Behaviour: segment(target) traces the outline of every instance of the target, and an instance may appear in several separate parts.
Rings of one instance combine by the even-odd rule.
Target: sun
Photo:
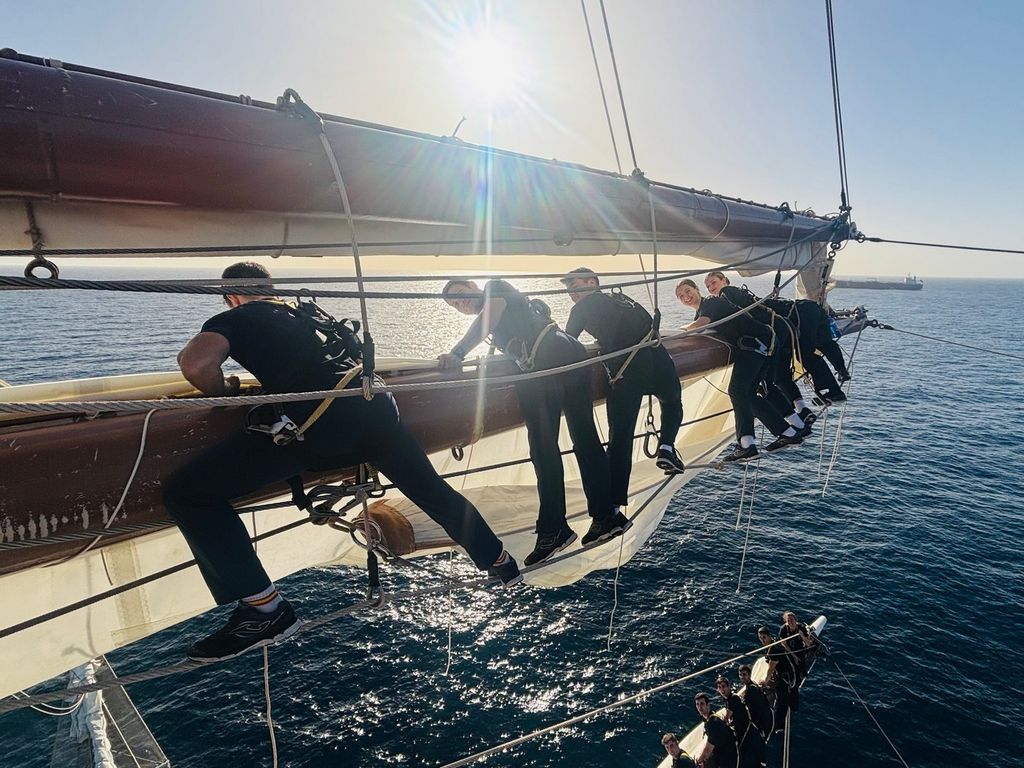
[[[526,54],[511,31],[502,27],[490,26],[464,31],[453,47],[458,77],[471,98],[484,102],[492,106],[499,106],[522,100],[529,80],[529,62]]]

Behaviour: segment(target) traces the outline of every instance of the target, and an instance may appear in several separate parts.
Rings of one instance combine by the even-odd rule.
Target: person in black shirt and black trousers
[[[704,731],[707,742],[703,751],[697,758],[696,762],[703,767],[711,766],[718,768],[737,768],[737,755],[736,740],[733,732],[721,718],[712,713],[710,699],[706,693],[697,693],[695,697],[695,706],[704,723]]]
[[[723,460],[727,462],[742,462],[755,459],[759,456],[754,437],[754,415],[777,437],[765,449],[771,452],[793,445],[801,444],[803,439],[778,411],[759,391],[759,387],[765,379],[774,345],[773,329],[744,314],[723,297],[702,297],[694,281],[685,278],[676,286],[676,296],[682,303],[696,311],[696,318],[686,329],[698,329],[716,321],[727,320],[722,324],[714,326],[712,330],[732,347],[732,371],[728,391],[733,408],[737,441],[736,448]]]
[[[733,731],[737,745],[739,768],[759,768],[764,761],[765,744],[760,732],[752,722],[752,715],[743,699],[733,691],[727,678],[720,676],[716,680],[716,689],[724,701],[727,713],[727,721]]]
[[[773,732],[774,714],[761,686],[751,680],[751,666],[744,664],[739,667],[738,672],[739,681],[742,687],[741,697],[746,705],[752,721],[766,741]]]
[[[757,631],[759,640],[766,649],[765,659],[770,666],[765,680],[766,684],[771,685],[774,690],[776,698],[774,710],[775,714],[774,723],[776,731],[783,729],[788,712],[797,712],[799,705],[799,684],[796,668],[787,649],[780,643],[772,644],[775,639],[766,627],[760,627]]]
[[[334,398],[315,420],[310,417],[323,401],[311,400],[284,404],[274,428],[288,420],[304,429],[300,439],[274,440],[268,435],[242,430],[210,448],[170,477],[164,488],[164,502],[191,549],[201,573],[218,605],[240,601],[224,628],[190,647],[189,659],[206,662],[236,656],[252,648],[269,645],[295,633],[300,625],[290,604],[280,596],[252,547],[247,530],[230,502],[274,483],[280,483],[309,469],[325,470],[371,463],[463,547],[477,566],[510,585],[522,580],[518,567],[474,506],[439,477],[416,440],[401,423],[395,401],[389,394],[378,394],[368,401],[362,397]],[[306,309],[266,296],[226,295],[227,310],[208,320],[177,356],[183,376],[206,396],[235,395],[240,387],[237,377],[224,378],[222,366],[229,356],[255,376],[266,394],[331,390],[339,386],[359,386],[355,371],[360,351],[342,356],[326,349],[331,340],[318,331]],[[269,278],[269,272],[258,263],[244,262],[226,268],[223,278]]]
[[[621,534],[632,525],[620,512],[616,512],[611,497],[607,456],[599,438],[593,416],[590,368],[585,367],[515,383],[521,412],[526,425],[531,459],[536,472],[540,506],[537,525],[538,538],[535,549],[524,559],[527,565],[537,564],[568,547],[578,538],[566,521],[564,471],[558,441],[561,418],[564,412],[593,524],[583,538],[583,545],[596,544]],[[490,280],[482,290],[474,281],[452,280],[442,290],[446,302],[461,313],[477,316],[467,332],[451,351],[438,357],[441,369],[460,366],[467,354],[489,336],[494,346],[514,358],[524,372],[541,371],[581,361],[587,356],[583,345],[559,329],[549,315],[504,280]]]
[[[635,427],[644,395],[653,395],[659,399],[661,414],[657,466],[668,474],[682,473],[685,467],[674,446],[683,416],[680,383],[673,360],[662,345],[645,347],[606,361],[610,385],[606,405],[609,427],[608,451],[613,501],[618,507],[627,505],[629,480],[632,463]],[[571,271],[562,279],[574,304],[566,323],[566,333],[576,339],[585,331],[597,341],[602,354],[612,353],[651,339],[654,332],[652,317],[643,307],[622,293],[606,293],[601,290],[598,275],[585,266]]]

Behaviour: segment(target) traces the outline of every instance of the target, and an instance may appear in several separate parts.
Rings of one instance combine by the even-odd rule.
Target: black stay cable
[[[1024,250],[1020,249],[1012,249],[953,244],[915,241],[897,240],[892,240],[879,237],[872,237],[862,236],[858,238],[858,242],[882,243],[959,250],[1024,255]]]
[[[841,187],[841,212],[850,210],[846,155],[845,150],[845,141],[839,85],[834,28],[834,20],[831,0],[826,0],[826,10],[833,100],[834,116],[836,129],[837,147]]]
[[[887,324],[881,323],[876,320],[870,320],[865,327],[872,327],[884,330],[888,330],[909,335],[928,340],[969,349],[976,351],[1017,360],[1024,361],[1024,356],[950,340],[897,328]]]

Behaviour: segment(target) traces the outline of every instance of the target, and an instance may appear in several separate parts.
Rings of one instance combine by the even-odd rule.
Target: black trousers
[[[793,355],[793,340],[796,331],[784,320],[780,318],[776,322],[776,345],[766,375],[766,387],[768,400],[782,416],[786,416],[795,411],[794,402],[802,398],[802,394],[794,380],[792,363]]]
[[[535,469],[540,504],[536,531],[542,535],[558,532],[565,524],[566,516],[564,471],[558,441],[561,417],[564,413],[580,474],[590,516],[596,519],[603,519],[612,513],[608,459],[598,434],[594,420],[591,386],[592,372],[589,366],[569,372],[520,382],[516,386],[521,411],[527,430],[531,461]],[[535,360],[535,370],[547,369],[582,360],[587,356],[583,345],[560,331],[553,331],[543,340]]]
[[[760,731],[751,723],[744,734],[737,734],[737,741],[738,763],[739,768],[760,768],[764,762],[766,749],[765,742]]]
[[[611,476],[611,497],[614,505],[625,505],[628,501],[628,491],[632,462],[634,435],[638,416],[644,395],[652,395],[658,398],[661,411],[659,436],[660,444],[674,444],[683,418],[680,382],[671,356],[663,346],[640,349],[620,379],[612,387],[606,401],[606,409],[609,426],[608,458]],[[617,370],[624,360],[611,360],[611,370]]]
[[[440,525],[454,541],[461,545],[481,570],[494,563],[503,546],[474,506],[440,478],[414,438],[399,421],[393,399],[379,394],[369,403],[359,398],[335,401],[321,419],[306,433],[304,441],[277,447],[267,435],[239,432],[207,450],[169,479],[164,489],[164,503],[181,530],[217,603],[225,604],[262,591],[272,583],[249,541],[247,530],[229,501],[278,482],[285,493],[284,481],[306,469],[353,466],[368,461],[389,478],[402,493]]]
[[[798,340],[801,362],[806,371],[810,374],[815,391],[820,394],[838,391],[839,384],[823,358],[817,351],[823,345],[835,345],[840,357],[842,352],[831,338],[827,315],[816,303],[804,300],[797,301]]]
[[[770,358],[759,354],[734,348],[733,357],[733,368],[728,390],[734,413],[737,440],[744,436],[754,436],[754,415],[776,436],[782,434],[789,426],[777,409],[759,391],[759,387],[765,379],[768,367],[773,363]]]

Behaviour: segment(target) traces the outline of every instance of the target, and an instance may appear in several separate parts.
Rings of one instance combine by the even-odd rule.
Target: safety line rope
[[[943,343],[993,355],[1024,361],[1024,356],[1014,354],[1006,352],[950,340],[901,329],[875,321],[871,321],[867,327],[875,327],[884,330],[889,330],[936,342]]]
[[[600,91],[601,99],[604,110],[617,168],[619,175],[623,173],[616,139],[601,73],[586,6],[586,0],[580,0],[583,17]]]
[[[871,237],[861,236],[857,238],[857,242],[864,242],[894,244],[958,250],[1024,255],[1024,250],[952,244],[899,240],[893,240],[877,237]]]
[[[605,6],[604,0],[599,0],[599,2],[611,60],[622,112],[626,132],[634,169],[638,169],[638,165],[626,107],[613,44]]]

